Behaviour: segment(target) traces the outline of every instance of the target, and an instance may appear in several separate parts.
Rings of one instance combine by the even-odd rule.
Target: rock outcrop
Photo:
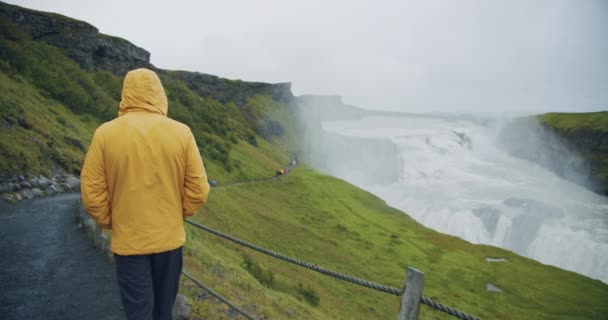
[[[595,192],[608,196],[608,128],[605,130],[595,130],[587,128],[581,128],[574,130],[562,130],[558,128],[547,128],[560,138],[560,140],[570,148],[575,150],[585,159],[585,164],[588,168],[588,187]]]
[[[499,136],[499,144],[512,155],[535,162],[554,172],[558,175],[602,195],[608,195],[608,128],[592,128],[581,125],[565,128],[543,120],[544,115],[537,117],[529,117],[516,119],[503,128]],[[602,116],[602,113],[588,114],[588,117]],[[569,117],[566,113],[563,117]]]
[[[231,80],[212,75],[197,72],[179,71],[160,71],[163,73],[172,77],[177,78],[185,82],[188,87],[202,97],[210,97],[223,103],[233,102],[239,106],[245,106],[248,98],[258,94],[271,95],[273,99],[281,102],[288,103],[292,101],[294,97],[291,91],[291,83],[280,83],[274,84],[258,82],[249,82],[238,80]]]
[[[89,71],[100,70],[107,70],[122,77],[128,70],[140,67],[151,67],[150,60],[150,53],[124,39],[101,34],[97,28],[87,23],[57,14],[41,12],[7,4],[0,2],[0,14],[7,16],[12,22],[28,34],[34,40],[38,40],[63,49],[69,57],[79,63],[82,68]]]

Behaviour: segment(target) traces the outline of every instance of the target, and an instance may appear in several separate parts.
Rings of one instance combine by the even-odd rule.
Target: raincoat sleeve
[[[102,139],[97,130],[94,135],[86,156],[85,161],[81,173],[81,192],[83,205],[92,218],[103,228],[107,229],[111,229],[111,206],[106,178]]]
[[[189,142],[186,149],[186,157],[184,189],[182,197],[183,214],[184,218],[191,216],[201,207],[206,203],[210,187],[207,180],[207,177],[203,162],[197,145],[193,135],[190,131]]]

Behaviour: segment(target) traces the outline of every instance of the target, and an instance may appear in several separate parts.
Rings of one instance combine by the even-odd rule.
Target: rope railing
[[[239,244],[254,250],[299,266],[352,283],[365,287],[391,294],[399,296],[402,294],[402,291],[396,288],[387,286],[355,277],[331,270],[300,260],[288,256],[247,242],[232,236],[213,229],[196,222],[187,219],[186,222],[203,230],[223,238]]]
[[[192,276],[186,272],[182,270],[182,274],[187,278],[193,282],[199,287],[204,290],[212,296],[224,303],[237,312],[245,317],[250,320],[259,320],[257,318],[246,311],[225,298],[217,293],[213,290],[202,283]]]
[[[288,256],[253,244],[230,235],[226,234],[194,221],[187,219],[185,222],[207,232],[267,255],[332,277],[368,288],[398,296],[402,296],[404,290],[384,285],[331,270],[324,268],[320,266]],[[467,320],[479,320],[481,319],[440,303],[427,297],[421,296],[419,302],[460,319]],[[224,302],[231,306],[230,302]]]

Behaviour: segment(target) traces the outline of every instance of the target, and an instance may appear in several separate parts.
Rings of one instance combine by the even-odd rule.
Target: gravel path
[[[66,194],[52,197],[21,201],[15,205],[0,203],[0,319],[60,319],[65,320],[78,319],[121,320],[125,319],[120,302],[120,296],[115,273],[114,265],[106,261],[95,249],[93,245],[75,225],[73,211],[75,202],[80,198],[80,194]]]

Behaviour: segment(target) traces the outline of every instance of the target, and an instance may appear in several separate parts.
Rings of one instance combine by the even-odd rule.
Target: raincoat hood
[[[166,116],[168,111],[168,104],[166,94],[159,78],[156,73],[148,69],[140,68],[127,73],[124,80],[122,94],[122,99],[120,103],[118,115],[121,116],[128,112],[135,111],[139,111],[143,110],[160,114]]]

